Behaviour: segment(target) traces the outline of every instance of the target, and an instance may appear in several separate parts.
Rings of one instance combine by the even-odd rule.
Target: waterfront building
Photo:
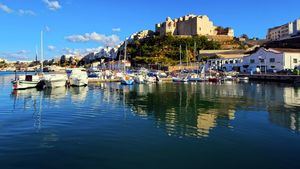
[[[242,72],[249,72],[264,71],[262,72],[268,71],[277,72],[282,70],[299,68],[300,64],[300,49],[292,49],[278,48],[268,49],[264,48],[260,48],[259,50],[252,54],[244,57],[242,63],[243,61],[241,68]]]
[[[158,33],[162,36],[168,35],[168,34],[176,36],[197,36],[195,35],[204,36],[212,36],[223,35],[231,37],[234,37],[234,30],[231,28],[226,28],[224,29],[220,27],[216,26],[214,26],[213,22],[205,15],[201,15],[199,16],[191,14],[192,15],[187,15],[176,19],[172,19],[169,17],[167,17],[165,22],[157,24],[156,25],[156,33]]]
[[[267,37],[267,40],[272,41],[288,39],[292,37],[300,35],[300,19],[298,19],[293,22],[290,22],[286,24],[279,26],[278,26],[268,29]]]
[[[207,61],[207,66],[205,67],[215,70],[221,70],[229,72],[232,71],[240,71],[240,69],[243,59],[241,58],[220,58],[218,59],[211,59]]]
[[[246,52],[248,51],[244,50],[200,50],[200,58],[205,57],[216,58],[214,59],[209,59],[206,64],[206,67],[210,69],[228,71],[240,71],[240,69],[243,59],[243,57],[247,55]]]

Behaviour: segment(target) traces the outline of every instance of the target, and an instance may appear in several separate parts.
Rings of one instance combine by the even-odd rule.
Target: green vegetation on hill
[[[0,63],[0,68],[4,68],[8,66],[8,64],[3,61],[1,62]]]
[[[220,49],[221,47],[220,43],[213,41],[209,41],[205,36],[185,37],[167,36],[163,37],[157,36],[153,36],[140,40],[135,40],[131,43],[129,43],[127,47],[127,51],[130,57],[129,58],[133,63],[134,65],[141,64],[155,64],[159,63],[165,65],[174,65],[179,63],[180,57],[180,44],[182,47],[182,62],[191,61],[197,61],[197,54],[195,54],[194,49],[196,43],[196,51],[203,50],[207,50]]]

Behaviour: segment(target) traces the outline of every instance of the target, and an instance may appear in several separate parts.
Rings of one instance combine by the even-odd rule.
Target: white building
[[[300,19],[298,19],[293,22],[290,22],[286,24],[279,26],[278,26],[268,29],[267,38],[266,36],[267,40],[271,41],[282,40],[290,38],[294,36],[300,35]]]
[[[250,55],[243,58],[241,70],[242,72],[261,71],[263,72],[268,71],[277,71],[277,72],[282,70],[289,69],[299,68],[300,64],[300,49],[286,49],[282,48],[278,49],[270,49],[260,48],[258,51]]]
[[[211,59],[207,61],[207,63],[206,67],[216,70],[221,70],[229,72],[232,71],[240,71],[240,67],[241,67],[243,59],[241,58],[221,58],[217,59]]]

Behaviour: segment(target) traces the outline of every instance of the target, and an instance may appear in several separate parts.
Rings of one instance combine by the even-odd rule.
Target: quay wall
[[[275,81],[280,82],[295,83],[300,84],[300,76],[296,75],[274,75],[262,74],[259,74],[255,75],[240,75],[243,76],[248,76],[250,80],[267,81]]]

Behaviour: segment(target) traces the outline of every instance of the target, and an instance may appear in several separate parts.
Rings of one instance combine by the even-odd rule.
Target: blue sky
[[[208,15],[215,25],[226,26],[234,28],[236,35],[245,33],[252,37],[265,37],[267,28],[286,23],[294,20],[300,17],[299,9],[300,1],[296,0],[287,0],[283,1],[275,0],[215,0],[127,0],[125,1],[115,0],[32,0],[0,0],[0,18],[1,24],[0,39],[0,58],[6,58],[10,60],[26,60],[35,58],[35,46],[39,45],[40,33],[41,29],[45,31],[45,58],[51,58],[66,53],[87,52],[92,51],[102,46],[111,45],[123,40],[131,34],[138,31],[146,29],[153,29],[156,23],[164,21],[167,16],[174,18],[182,16],[187,14]]]

